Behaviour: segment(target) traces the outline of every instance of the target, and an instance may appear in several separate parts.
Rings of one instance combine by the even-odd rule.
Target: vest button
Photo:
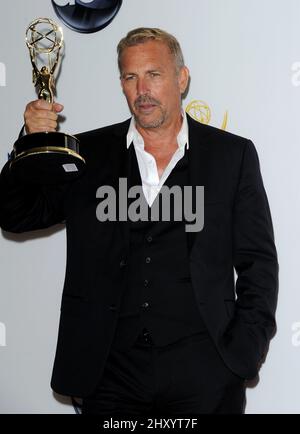
[[[148,265],[151,261],[151,258],[149,257],[146,258],[146,262]]]
[[[150,305],[148,304],[150,303],[146,302],[142,304],[142,308],[144,309],[148,309]]]
[[[120,268],[122,268],[126,266],[126,262],[123,258],[120,263]]]
[[[144,285],[146,288],[149,284],[149,282],[146,278],[144,281]]]
[[[154,240],[153,239],[152,236],[148,236],[147,238],[147,242],[150,243]]]

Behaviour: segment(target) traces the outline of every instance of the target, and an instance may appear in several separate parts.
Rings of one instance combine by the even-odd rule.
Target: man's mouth
[[[135,109],[141,113],[148,114],[152,113],[157,106],[159,106],[159,101],[156,101],[155,99],[144,97],[146,96],[140,96],[135,102]]]
[[[154,104],[147,103],[143,104],[138,104],[137,107],[139,111],[146,112],[150,112],[158,105]]]

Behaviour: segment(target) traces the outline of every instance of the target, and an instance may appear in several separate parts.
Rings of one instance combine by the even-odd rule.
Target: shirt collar
[[[127,135],[127,149],[133,141],[134,146],[140,147],[140,148],[144,149],[144,141],[141,135],[136,128],[134,117],[132,116],[129,128]],[[183,120],[181,129],[178,134],[177,138],[178,148],[183,149],[186,145],[189,150],[189,133],[187,117],[186,113],[182,108],[182,112],[181,110]]]

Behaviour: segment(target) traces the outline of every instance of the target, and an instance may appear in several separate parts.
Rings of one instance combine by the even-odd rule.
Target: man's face
[[[137,125],[143,128],[158,128],[163,125],[167,125],[171,124],[173,120],[177,119],[181,109],[181,94],[185,91],[188,81],[189,72],[185,66],[177,73],[174,57],[165,43],[158,41],[150,41],[131,47],[125,48],[121,58],[121,84],[130,109],[135,118]]]

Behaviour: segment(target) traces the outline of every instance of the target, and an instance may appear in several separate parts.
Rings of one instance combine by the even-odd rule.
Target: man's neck
[[[165,124],[160,127],[156,128],[143,128],[136,124],[137,131],[141,134],[145,144],[145,150],[152,153],[151,151],[155,152],[160,152],[164,153],[177,148],[177,137],[182,126],[183,118],[181,112],[176,119],[172,120],[169,124]]]

